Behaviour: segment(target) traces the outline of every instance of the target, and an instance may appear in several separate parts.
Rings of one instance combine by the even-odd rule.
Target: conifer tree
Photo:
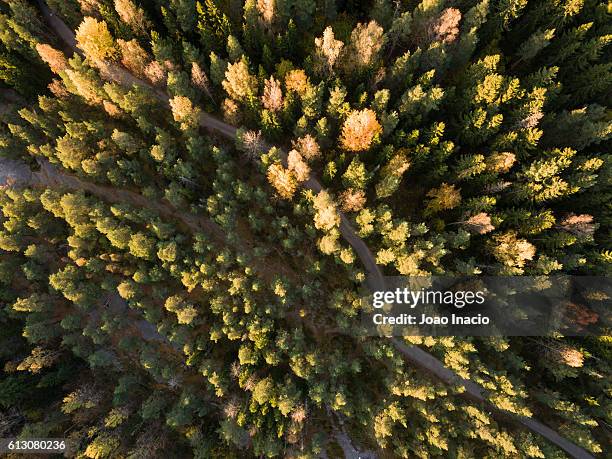
[[[80,25],[76,34],[78,45],[83,51],[88,58],[95,62],[116,58],[118,54],[117,48],[113,38],[109,31],[106,23],[102,21],[98,21],[94,18],[90,17],[86,17]]]
[[[241,60],[233,64],[229,64],[225,73],[225,79],[222,83],[223,87],[229,96],[236,101],[246,102],[257,94],[257,82],[254,76],[251,75],[245,60]]]

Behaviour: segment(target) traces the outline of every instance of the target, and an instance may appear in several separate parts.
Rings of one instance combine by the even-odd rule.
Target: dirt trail
[[[464,398],[486,403],[490,412],[498,417],[512,420],[539,434],[563,450],[569,455],[577,459],[594,459],[590,453],[561,436],[556,432],[535,419],[517,416],[495,407],[487,402],[485,389],[472,381],[465,380],[449,369],[438,359],[420,348],[412,345],[408,345],[396,338],[391,341],[397,350],[409,361],[445,382],[451,384],[460,384],[465,387]],[[368,286],[374,290],[385,290],[385,280],[382,272],[376,263],[375,258],[365,243],[356,233],[349,220],[344,214],[340,213],[341,222],[340,231],[342,236],[356,252],[364,267],[368,278]],[[102,69],[107,75],[121,84],[132,85],[141,85],[152,89],[162,101],[168,102],[168,96],[157,88],[135,77],[121,67],[107,63]],[[41,0],[37,0],[43,14],[47,19],[49,24],[74,52],[80,53],[72,32]],[[200,125],[205,128],[219,133],[231,140],[235,140],[236,128],[207,114],[203,114],[200,120]],[[309,180],[302,185],[316,193],[323,189],[320,183],[315,177],[311,176]],[[284,161],[286,162],[286,152],[281,152]]]
[[[121,202],[130,204],[138,208],[150,208],[168,220],[178,219],[195,232],[203,230],[219,242],[226,244],[224,232],[218,225],[207,218],[178,211],[168,203],[152,200],[132,191],[95,184],[81,179],[75,176],[61,172],[47,161],[42,159],[38,161],[40,168],[40,172],[31,172],[35,184],[41,185],[51,188],[59,186],[74,190],[83,190],[88,191],[111,202]]]
[[[227,244],[224,232],[221,227],[207,218],[178,211],[168,203],[152,200],[132,191],[92,183],[70,174],[61,172],[45,159],[39,158],[37,161],[40,167],[39,171],[33,172],[25,162],[0,157],[0,186],[15,184],[38,187],[55,188],[59,187],[77,191],[81,190],[89,192],[110,202],[127,203],[139,208],[149,208],[169,220],[179,220],[194,232],[203,231],[221,244]]]

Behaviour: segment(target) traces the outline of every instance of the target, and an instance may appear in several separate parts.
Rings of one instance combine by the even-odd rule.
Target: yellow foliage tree
[[[320,156],[321,154],[320,148],[315,138],[310,135],[309,133],[304,136],[299,138],[293,143],[293,147],[300,153],[302,157],[309,161]]]
[[[118,53],[114,40],[108,29],[107,24],[103,21],[98,21],[91,17],[86,17],[80,25],[76,32],[76,38],[78,47],[82,49],[86,56],[93,61],[97,61],[116,58]]]
[[[342,127],[340,141],[343,147],[347,150],[357,152],[366,150],[370,148],[376,136],[382,134],[382,128],[376,117],[375,112],[370,109],[365,109],[358,111],[354,110],[349,114]]]
[[[256,94],[257,90],[257,79],[250,73],[246,62],[242,60],[229,65],[225,73],[225,79],[221,84],[231,98],[238,101],[245,101]]]
[[[310,168],[306,162],[303,159],[299,152],[295,150],[291,150],[288,155],[288,167],[294,174],[296,178],[299,182],[303,182],[309,179],[310,173]]]
[[[316,62],[316,66],[318,70],[331,73],[337,61],[344,46],[343,42],[335,39],[334,33],[332,27],[328,26],[321,37],[315,38]]]
[[[316,211],[315,217],[314,219],[315,227],[324,231],[329,231],[340,225],[340,219],[333,200],[327,191],[322,191],[314,198],[314,202],[313,204]]]
[[[270,183],[281,197],[288,200],[292,198],[297,188],[297,181],[293,172],[287,169],[283,168],[283,166],[279,164],[273,164],[268,168],[267,177]]]
[[[509,269],[509,273],[514,274],[522,274],[524,265],[528,260],[532,260],[536,252],[536,248],[525,239],[519,239],[514,231],[510,231],[505,233],[494,236],[490,244],[490,249],[496,259],[503,265]]]
[[[288,92],[295,92],[299,95],[304,95],[310,84],[307,76],[304,70],[300,69],[295,69],[288,72],[285,77],[285,85]]]
[[[176,96],[169,101],[173,116],[175,121],[180,122],[182,129],[187,129],[191,127],[195,127],[198,123],[200,111],[198,107],[194,107],[190,99],[184,96]]]
[[[426,213],[432,214],[444,210],[454,209],[461,201],[461,196],[459,190],[456,189],[454,185],[450,185],[443,182],[440,187],[431,190],[426,194],[430,199],[426,208]]]
[[[343,55],[343,70],[347,73],[364,70],[371,66],[377,58],[384,43],[385,38],[383,28],[377,22],[372,20],[367,24],[359,23],[351,33],[351,40],[349,45]]]
[[[265,108],[271,111],[275,112],[281,109],[283,102],[283,98],[281,86],[279,81],[272,76],[264,82],[264,89],[262,97],[262,103]]]

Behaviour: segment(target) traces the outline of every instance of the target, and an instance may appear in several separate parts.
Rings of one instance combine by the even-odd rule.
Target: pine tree
[[[257,81],[255,77],[250,74],[248,66],[244,59],[233,64],[229,64],[225,73],[225,79],[222,83],[222,86],[231,98],[237,101],[246,102],[257,94]]]
[[[521,274],[526,263],[535,256],[536,250],[534,246],[525,239],[519,239],[514,232],[509,232],[502,234],[498,234],[492,238],[490,249],[494,257],[503,265],[505,270],[512,274]]]
[[[381,170],[381,179],[376,185],[375,190],[378,198],[385,198],[391,196],[398,189],[404,174],[408,169],[410,165],[410,163],[406,156],[405,152],[400,150],[391,159]]]
[[[213,0],[204,0],[204,3],[198,1],[196,4],[198,19],[197,28],[200,35],[200,40],[203,46],[206,51],[218,50],[226,44],[231,33],[231,25],[228,18],[217,6]]]
[[[334,67],[339,58],[344,45],[342,41],[335,39],[334,33],[332,27],[327,27],[324,31],[322,36],[315,39],[316,60],[315,64],[318,71],[328,74],[332,74],[334,70]]]
[[[268,169],[267,176],[268,180],[282,198],[290,200],[296,191],[297,187],[297,180],[294,173],[290,170],[283,168],[283,166],[279,164],[272,164]]]
[[[367,24],[358,23],[351,34],[350,42],[343,55],[343,69],[346,74],[350,75],[354,72],[361,72],[370,68],[376,61],[380,52],[384,45],[384,35],[383,30],[375,21],[371,21]]]
[[[265,108],[273,112],[277,112],[282,108],[283,102],[283,96],[281,86],[278,80],[271,76],[269,80],[268,78],[264,83],[264,86],[262,98],[262,103]]]
[[[108,29],[107,25],[104,21],[100,22],[91,17],[86,17],[80,25],[76,33],[76,37],[79,48],[81,48],[87,57],[93,61],[93,62],[116,58],[119,54],[114,40]]]
[[[443,183],[439,187],[431,190],[427,193],[427,197],[430,198],[425,211],[429,213],[434,213],[455,208],[459,205],[461,198],[460,192],[454,185]]]
[[[150,22],[147,19],[143,9],[134,4],[132,0],[114,0],[114,6],[116,11],[122,21],[129,25],[132,30],[134,30],[141,35],[146,36],[147,31],[151,26]]]

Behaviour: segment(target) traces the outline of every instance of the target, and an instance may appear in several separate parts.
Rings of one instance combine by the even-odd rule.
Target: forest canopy
[[[372,276],[544,276],[554,274],[610,276],[611,270],[612,5],[603,0],[150,0],[0,0],[0,438],[67,438],[76,458],[353,458],[532,458],[605,457],[612,435],[610,371],[611,337],[368,337],[359,334],[360,290]],[[585,324],[592,319],[574,303],[568,305]]]

